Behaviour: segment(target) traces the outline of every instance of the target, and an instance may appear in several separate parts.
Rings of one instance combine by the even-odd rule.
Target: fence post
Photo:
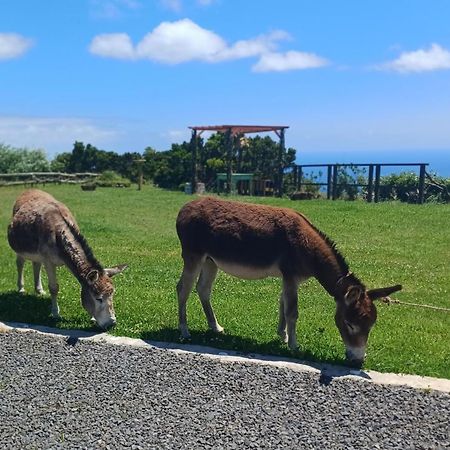
[[[373,192],[374,188],[373,183],[373,176],[374,168],[373,164],[369,164],[368,186],[367,201],[370,203],[373,199]]]
[[[226,192],[229,196],[232,192],[232,162],[233,152],[232,131],[230,127],[226,132],[225,137],[226,141],[227,159],[227,176],[226,174],[227,186]]]
[[[327,167],[327,199],[331,199],[332,191],[332,167],[333,166],[329,165]]]
[[[423,205],[424,201],[424,193],[425,177],[426,165],[424,164],[420,164],[419,184],[419,190],[418,203]]]
[[[338,172],[338,165],[334,164],[336,165],[333,165],[333,178],[332,195],[332,199],[335,200],[336,200],[337,196],[337,190]]]
[[[374,200],[376,204],[379,200],[379,196],[380,180],[380,172],[381,168],[380,164],[377,164],[375,167],[375,185],[374,190],[375,188],[375,193]]]
[[[197,180],[197,130],[192,130],[191,143],[192,160],[191,161],[191,194],[195,194],[196,190]]]
[[[293,180],[294,186],[294,190],[297,190],[298,182],[298,165],[295,165],[293,171],[293,175],[294,179]]]
[[[298,178],[297,182],[298,190],[299,191],[301,190],[302,184],[303,172],[301,164],[299,167],[298,165]]]

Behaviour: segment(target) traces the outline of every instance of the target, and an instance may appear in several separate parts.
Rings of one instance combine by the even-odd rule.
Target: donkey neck
[[[314,276],[324,288],[331,296],[336,296],[339,286],[340,280],[344,279],[349,273],[349,268],[343,256],[338,251],[335,246],[334,242],[317,229],[317,235],[312,250],[314,270]]]
[[[66,226],[59,230],[57,237],[57,245],[63,261],[80,283],[86,281],[87,274],[92,270],[103,270],[100,264],[95,258],[91,250],[83,236],[71,225],[66,222]]]

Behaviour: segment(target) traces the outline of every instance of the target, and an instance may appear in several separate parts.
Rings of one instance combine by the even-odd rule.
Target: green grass
[[[93,249],[96,256],[105,266],[128,262],[130,268],[115,279],[116,292],[115,305],[118,323],[112,334],[157,340],[178,341],[176,287],[182,265],[179,245],[175,229],[175,220],[178,209],[191,198],[181,193],[165,191],[146,186],[140,193],[134,187],[127,189],[100,188],[90,192],[81,191],[80,186],[46,186],[46,190],[68,205],[76,217],[83,233]],[[362,202],[328,201],[293,202],[285,199],[248,198],[244,200],[287,206],[301,210],[321,229],[336,241],[352,270],[371,288],[401,283],[405,288],[394,297],[404,301],[450,307],[450,205],[411,205],[396,203],[367,204]],[[219,322],[225,329],[225,335],[218,336],[209,332],[196,294],[192,294],[188,306],[188,320],[193,342],[227,349],[289,356],[293,355],[276,335],[276,326],[280,283],[278,279],[244,281],[219,273],[213,292],[213,303]],[[388,372],[401,372],[450,378],[450,313],[397,305],[389,306],[380,303],[377,323],[370,335],[365,368]],[[2,187],[0,194],[0,320],[55,325],[61,328],[91,329],[89,317],[80,304],[78,283],[65,267],[59,269],[61,321],[55,323],[49,316],[50,300],[48,295],[39,298],[33,295],[31,263],[26,265],[26,287],[30,295],[20,296],[16,293],[16,271],[14,254],[7,244],[6,231],[14,201],[23,187]],[[299,288],[299,306],[298,339],[300,350],[296,357],[328,362],[344,363],[344,347],[334,323],[334,300],[312,279]]]

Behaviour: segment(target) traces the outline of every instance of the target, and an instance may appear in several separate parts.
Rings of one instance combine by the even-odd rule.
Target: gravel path
[[[371,449],[450,448],[450,398],[448,394],[401,387],[381,386],[359,381],[335,380],[328,384],[320,382],[318,374],[297,372],[288,369],[241,363],[224,363],[197,355],[181,354],[154,348],[132,348],[36,334],[12,331],[0,334],[0,445],[2,449],[36,449],[80,448],[229,449],[264,448]]]

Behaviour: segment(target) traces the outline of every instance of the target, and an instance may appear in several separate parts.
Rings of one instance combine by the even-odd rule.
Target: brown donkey
[[[33,262],[35,292],[43,294],[40,272],[42,263],[46,269],[52,302],[52,308],[51,312],[54,317],[59,317],[59,310],[57,299],[59,288],[56,277],[56,266],[66,265],[81,285],[81,300],[83,306],[101,328],[106,329],[116,324],[116,319],[113,304],[114,288],[110,277],[123,271],[128,265],[122,265],[111,268],[104,269],[94,256],[84,237],[80,233],[79,228],[73,216],[67,207],[49,194],[39,190],[31,189],[21,194],[15,202],[12,221],[8,228],[8,242],[17,255],[18,285],[19,292],[25,292],[24,287],[23,269],[26,258]]]
[[[213,331],[222,332],[223,328],[218,324],[210,302],[211,290],[218,268],[239,278],[258,279],[273,276],[282,278],[282,292],[280,297],[278,334],[293,349],[297,348],[296,335],[296,322],[298,317],[297,292],[299,283],[314,276],[328,293],[336,299],[335,321],[346,347],[347,358],[354,363],[363,363],[369,331],[376,321],[376,308],[373,301],[401,289],[400,285],[378,289],[368,290],[350,271],[342,255],[337,251],[333,242],[313,225],[305,216],[290,209],[228,201],[208,197],[204,197],[185,204],[179,212],[176,225],[181,244],[184,267],[177,288],[179,307],[179,327],[183,338],[189,338],[186,315],[186,303],[194,283],[199,278],[196,286],[209,326]]]

